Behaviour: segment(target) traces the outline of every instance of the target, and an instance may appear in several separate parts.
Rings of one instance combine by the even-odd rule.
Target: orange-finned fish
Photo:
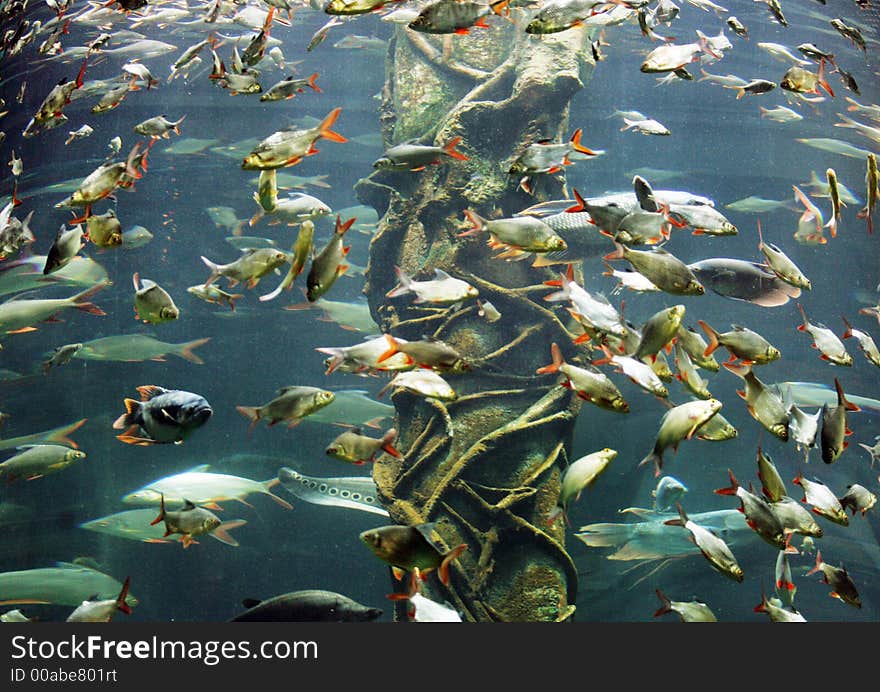
[[[161,497],[160,511],[158,515],[149,525],[154,525],[160,522],[164,522],[166,528],[164,537],[174,534],[180,534],[183,548],[187,548],[195,542],[194,536],[211,534],[220,541],[236,547],[240,544],[226,531],[245,524],[245,520],[235,520],[224,523],[211,511],[203,507],[198,507],[188,500],[184,500],[184,506],[181,510],[173,511],[166,511],[164,493]]]
[[[677,503],[680,518],[665,521],[665,525],[680,526],[689,531],[691,540],[699,549],[703,555],[716,570],[738,582],[742,582],[744,578],[744,572],[737,562],[726,542],[711,531],[690,520],[681,505]]]
[[[878,168],[875,153],[868,153],[867,158],[867,169],[865,179],[867,194],[866,206],[858,213],[858,218],[866,218],[869,235],[873,233],[873,225],[872,216],[876,208],[878,196],[880,196],[880,174],[878,174]]]
[[[800,331],[809,333],[813,340],[813,348],[820,350],[822,359],[839,366],[852,366],[853,358],[846,350],[845,346],[832,330],[823,325],[810,323],[801,304],[798,304],[798,308],[801,313],[803,322],[796,328]]]
[[[821,551],[817,551],[815,566],[808,572],[807,576],[820,572],[823,574],[823,582],[831,586],[833,590],[829,595],[857,608],[861,608],[861,601],[856,586],[850,578],[846,569],[830,565],[822,560]]]
[[[316,127],[303,129],[288,128],[274,133],[259,143],[243,160],[242,168],[246,170],[261,170],[296,165],[305,157],[318,153],[315,143],[322,138],[337,142],[348,142],[346,138],[331,129],[342,109],[338,107],[329,113]]]
[[[551,346],[552,364],[537,369],[536,374],[561,373],[565,378],[562,386],[572,390],[581,399],[606,409],[623,413],[628,413],[630,409],[616,385],[607,376],[595,369],[588,370],[565,362],[558,345],[554,342]]]
[[[458,151],[456,147],[461,141],[462,137],[456,136],[442,146],[422,145],[413,140],[393,146],[386,150],[383,155],[372,164],[374,168],[385,170],[410,171],[421,171],[429,165],[440,165],[444,156],[464,161],[468,160],[467,156]]]
[[[741,486],[730,469],[728,469],[731,486],[717,489],[714,493],[722,495],[734,495],[740,499],[741,503],[740,511],[744,514],[747,524],[765,541],[780,550],[784,550],[786,546],[784,527],[774,513],[767,501],[763,498],[750,492]]]
[[[344,262],[351,246],[343,246],[343,239],[346,232],[357,219],[352,218],[343,223],[338,215],[334,234],[328,243],[313,260],[307,279],[307,298],[309,302],[313,302],[328,292],[334,283],[350,266]]]
[[[826,464],[833,464],[850,444],[844,438],[852,433],[848,426],[846,418],[846,410],[857,412],[862,409],[855,404],[847,401],[839,380],[834,379],[838,402],[836,406],[829,408],[826,403],[822,408],[822,426],[820,436],[820,442],[822,458]]]

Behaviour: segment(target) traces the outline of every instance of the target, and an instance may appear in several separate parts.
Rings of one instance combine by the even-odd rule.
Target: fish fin
[[[468,549],[467,544],[462,543],[448,552],[444,557],[439,567],[438,575],[442,584],[447,585],[449,584],[449,576],[448,567],[451,562]]]
[[[342,109],[338,107],[330,112],[318,126],[319,136],[332,141],[341,142],[348,142],[347,138],[335,132],[330,129],[337,119]]]
[[[260,419],[260,407],[237,406],[236,410],[251,421],[248,430],[249,435],[252,432],[256,424]]]
[[[204,364],[204,361],[198,356],[193,353],[194,349],[210,341],[212,337],[206,337],[181,344],[179,350],[174,353],[184,359],[196,364]],[[234,300],[244,296],[240,294],[234,294],[230,299],[230,305],[234,311]]]
[[[557,343],[553,342],[551,346],[552,363],[536,370],[536,374],[549,374],[558,372],[560,366],[564,364],[564,361]]]
[[[377,363],[381,363],[390,358],[394,355],[399,352],[398,345],[394,337],[387,333],[384,335],[390,347],[378,357]]]
[[[262,484],[265,490],[265,493],[268,494],[271,499],[286,509],[292,510],[293,506],[282,498],[272,493],[270,489],[280,484],[280,480],[276,477],[266,481]]]
[[[131,426],[131,428],[137,428],[138,427],[135,421],[135,415],[139,410],[141,406],[141,403],[135,400],[126,397],[123,402],[127,412],[117,418],[112,425],[113,429],[122,429],[127,426]],[[131,434],[131,429],[130,429],[126,434]]]
[[[167,390],[161,387],[153,385],[145,385],[136,387],[141,396],[141,401],[144,402],[166,392]]]
[[[405,575],[405,571],[398,567],[392,565],[391,569],[394,577],[398,581],[402,581]]]
[[[240,520],[232,520],[221,524],[212,531],[209,535],[221,542],[234,547],[240,547],[238,541],[227,532],[230,530],[245,525],[248,521],[239,519]]]
[[[581,144],[582,129],[578,127],[573,134],[570,140],[573,149],[577,152],[592,156],[598,155],[597,152],[591,150]]]

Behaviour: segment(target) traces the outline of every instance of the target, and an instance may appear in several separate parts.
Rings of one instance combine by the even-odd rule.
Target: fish
[[[810,335],[813,340],[813,348],[820,350],[822,359],[835,365],[842,366],[852,366],[853,362],[852,355],[847,352],[844,345],[834,332],[823,325],[810,323],[802,306],[797,304],[803,321],[797,329]]]
[[[170,131],[178,135],[180,134],[179,126],[187,116],[185,114],[176,121],[171,121],[164,115],[156,116],[143,121],[134,126],[133,132],[156,139],[161,138],[170,139]]]
[[[791,482],[802,487],[804,494],[803,502],[811,505],[814,513],[842,526],[849,526],[849,520],[845,511],[836,496],[830,488],[820,481],[811,481],[800,474]]]
[[[838,404],[838,396],[835,388],[820,383],[791,381],[775,383],[772,387],[783,394],[790,389],[793,402],[802,407],[821,406],[825,404],[832,406]],[[846,394],[847,400],[865,410],[880,414],[880,400],[851,394]]]
[[[124,539],[157,544],[178,542],[164,535],[164,526],[154,525],[150,523],[155,517],[156,513],[152,508],[137,509],[125,510],[81,523],[79,528],[109,535]],[[212,532],[210,536],[219,540],[221,539]]]
[[[308,218],[301,224],[296,240],[292,249],[292,258],[289,259],[291,266],[287,274],[272,292],[260,296],[259,300],[263,302],[274,299],[284,290],[290,290],[297,277],[301,274],[307,261],[312,253],[314,233],[315,229],[314,223]]]
[[[608,334],[622,339],[627,336],[627,329],[621,316],[604,295],[599,294],[595,295],[585,289],[574,281],[573,266],[569,264],[567,271],[559,274],[559,280],[544,281],[544,285],[561,288],[560,290],[543,297],[547,302],[570,301],[571,305],[569,311],[578,321],[585,330],[585,337],[595,338],[601,342]]]
[[[827,180],[821,180],[815,171],[810,171],[810,181],[804,183],[800,183],[801,187],[808,188],[809,193],[812,197],[823,198],[830,198]],[[860,204],[861,202],[837,177],[837,188],[841,201],[847,204]]]
[[[726,542],[711,531],[689,519],[680,503],[677,503],[679,518],[665,521],[666,525],[684,527],[689,533],[692,541],[697,547],[713,568],[737,582],[742,582],[744,578],[744,572],[737,562]]]
[[[126,411],[115,420],[112,427],[119,430],[126,428],[125,432],[116,437],[122,442],[143,446],[166,443],[180,444],[212,417],[213,411],[206,399],[200,395],[180,390],[171,390],[153,385],[142,385],[137,388],[142,400],[124,399]]]
[[[716,52],[709,46],[707,38],[703,36],[699,38],[698,42],[675,44],[665,43],[653,49],[646,57],[639,68],[642,73],[650,73],[673,72],[699,59],[701,53],[707,53],[718,60],[722,55]]]
[[[79,445],[72,439],[69,436],[85,424],[88,419],[84,418],[72,423],[61,426],[45,431],[19,436],[12,438],[0,439],[0,451],[8,449],[13,449],[36,444],[55,443],[73,448],[78,450]]]
[[[163,153],[178,156],[185,156],[202,154],[209,150],[210,148],[219,144],[221,140],[215,139],[208,139],[192,138],[188,137],[177,140],[163,148]]]
[[[209,286],[221,276],[227,277],[229,287],[233,288],[241,282],[246,282],[247,288],[254,288],[259,282],[261,278],[276,270],[288,260],[287,254],[280,250],[273,248],[246,249],[238,259],[226,264],[215,263],[201,255],[202,262],[209,268],[211,273],[204,285]]]
[[[75,607],[88,599],[99,600],[111,598],[115,599],[120,592],[123,584],[111,576],[98,570],[82,565],[59,561],[54,567],[38,568],[0,573],[0,605],[14,604],[51,604]],[[136,606],[139,601],[130,591],[126,596],[125,601],[130,607]]]
[[[102,316],[106,314],[102,309],[88,300],[94,295],[109,284],[110,281],[99,283],[76,294],[65,298],[43,299],[33,299],[23,298],[18,295],[0,305],[0,329],[8,334],[30,332],[36,330],[35,324],[49,320],[58,313],[66,309],[74,308],[93,315]]]
[[[463,161],[467,161],[468,157],[456,149],[462,139],[459,135],[449,140],[445,145],[439,146],[418,144],[417,138],[388,148],[379,159],[373,162],[373,168],[381,170],[404,171],[422,171],[429,165],[440,165],[445,157]]]
[[[773,57],[783,62],[789,62],[799,66],[808,66],[814,64],[812,61],[799,58],[795,55],[785,46],[781,44],[770,42],[759,42],[755,44]]]
[[[712,395],[708,388],[708,380],[700,376],[690,358],[680,345],[677,342],[674,347],[675,357],[675,364],[678,371],[676,378],[683,382],[690,392],[701,399],[710,399]]]
[[[783,441],[787,441],[789,437],[789,425],[790,415],[784,403],[774,390],[761,381],[754,373],[751,365],[725,363],[724,367],[744,380],[745,384],[745,390],[737,390],[737,394],[746,402],[747,410],[764,428]]]
[[[19,479],[34,480],[62,470],[79,460],[87,456],[84,452],[61,445],[53,444],[35,444],[16,447],[18,453],[0,463],[0,478],[4,479],[7,484]]]
[[[781,351],[756,332],[740,325],[732,325],[732,331],[719,333],[704,321],[699,319],[698,323],[707,335],[709,339],[709,343],[703,355],[710,356],[720,346],[724,346],[732,356],[732,360],[740,359],[742,365],[765,364],[778,360],[781,356]]]
[[[146,279],[140,280],[139,273],[135,272],[133,276],[133,284],[135,292],[134,300],[135,318],[145,323],[158,324],[178,319],[180,311],[169,294],[152,280]]]
[[[328,292],[335,282],[348,268],[345,261],[351,246],[344,246],[343,241],[344,236],[356,219],[352,218],[342,223],[341,217],[337,216],[334,234],[325,246],[313,259],[307,278],[307,300],[312,303]]]
[[[376,360],[380,364],[398,354],[402,353],[407,357],[409,366],[432,369],[436,371],[460,371],[469,369],[468,364],[458,350],[439,339],[432,337],[417,341],[399,340],[386,332],[384,337],[388,346],[387,350]]]
[[[500,16],[508,7],[508,0],[499,0],[486,4],[464,0],[435,0],[421,7],[419,14],[406,26],[413,30],[430,34],[452,34],[465,35],[469,33],[470,27],[477,26],[483,28],[490,28],[484,18],[491,13]]]
[[[263,419],[268,420],[270,427],[279,422],[286,422],[288,428],[292,428],[299,424],[304,417],[332,403],[335,397],[332,392],[317,387],[305,386],[288,386],[279,389],[276,397],[260,406],[237,406],[236,410],[251,421],[249,428],[249,433],[256,426],[257,422]]]
[[[829,23],[844,37],[848,39],[857,47],[861,50],[866,53],[867,49],[866,42],[858,27],[854,25],[846,24],[841,18],[832,18]]]
[[[767,500],[750,492],[741,486],[730,469],[728,470],[731,486],[717,489],[713,492],[722,495],[733,495],[741,500],[741,509],[746,519],[747,524],[766,542],[780,550],[785,550],[787,546],[784,529],[782,524],[772,510]]]
[[[880,175],[877,164],[876,157],[871,151],[866,156],[867,164],[867,169],[865,179],[867,193],[866,198],[866,205],[858,214],[858,218],[866,218],[869,235],[873,233],[873,223],[872,216],[876,208],[878,196],[880,196]]]
[[[63,345],[55,348],[49,357],[42,363],[42,367],[44,374],[48,374],[49,370],[53,367],[59,367],[68,364],[70,361],[78,352],[83,346],[82,342]]]
[[[130,585],[130,577],[127,577],[117,597],[103,600],[85,600],[67,617],[66,622],[109,622],[117,610],[129,615],[133,612],[126,601]]]
[[[863,159],[872,153],[865,149],[860,148],[848,142],[833,138],[796,138],[796,141],[811,147],[837,154],[854,158]]]
[[[174,355],[196,364],[205,363],[199,356],[193,353],[194,349],[210,341],[211,337],[202,338],[187,342],[177,343],[166,343],[146,334],[128,334],[126,335],[115,335],[84,342],[81,348],[75,353],[74,358],[86,360],[132,362],[150,360],[164,362],[164,356],[170,354]]]
[[[820,549],[817,553],[815,566],[808,572],[807,576],[820,572],[823,574],[823,583],[828,584],[834,590],[828,595],[856,608],[861,608],[861,600],[857,589],[846,569],[830,565],[822,560]]]
[[[442,377],[432,370],[424,369],[401,372],[396,375],[377,393],[377,397],[381,397],[388,389],[402,389],[414,395],[450,401],[457,398],[457,393]]]
[[[686,327],[681,324],[676,335],[676,345],[681,347],[697,367],[713,372],[719,372],[720,366],[715,358],[710,355],[706,357],[705,352],[708,345],[699,333],[691,327]]]
[[[362,434],[362,430],[358,427],[354,427],[340,434],[329,444],[325,451],[328,456],[357,465],[362,465],[368,461],[373,463],[377,454],[382,451],[396,458],[403,458],[403,455],[392,445],[397,437],[397,431],[391,427],[382,437],[377,439]]]
[[[528,145],[510,166],[508,173],[512,175],[523,175],[520,184],[524,191],[529,192],[531,188],[529,181],[531,176],[537,174],[552,174],[562,171],[565,166],[573,163],[568,157],[573,151],[590,156],[595,156],[599,153],[581,145],[582,129],[577,128],[568,142],[554,143],[549,140],[542,140]]]
[[[209,465],[199,465],[187,471],[160,478],[124,495],[122,501],[126,504],[142,504],[155,505],[160,504],[162,496],[168,501],[181,502],[191,498],[191,502],[214,510],[218,510],[218,503],[233,500],[246,504],[245,498],[252,494],[264,494],[286,509],[293,509],[289,503],[270,490],[280,483],[276,477],[263,481],[258,481],[234,475],[208,472]]]
[[[130,84],[126,82],[115,87],[105,92],[97,103],[92,107],[91,112],[96,114],[101,113],[105,113],[118,107],[132,89]]]
[[[655,488],[652,492],[652,496],[654,499],[654,510],[658,512],[670,511],[689,489],[679,480],[671,476],[662,476],[659,480]]]
[[[770,109],[760,106],[761,117],[780,123],[789,123],[803,120],[803,116],[789,108],[780,105]],[[729,205],[726,205],[727,208],[734,208]]]
[[[747,27],[738,20],[736,16],[730,15],[732,16],[727,17],[726,22],[727,26],[737,35],[744,39],[748,40],[749,33]]]
[[[858,484],[852,484],[847,486],[847,491],[842,497],[838,499],[842,507],[849,508],[854,516],[857,511],[863,516],[874,507],[877,501],[877,496],[862,485]]]
[[[773,502],[777,502],[787,495],[787,492],[783,481],[771,457],[763,452],[759,443],[757,451],[758,477],[762,484],[762,492],[768,501]]]
[[[467,550],[467,544],[462,543],[447,551],[441,548],[432,536],[436,529],[436,523],[423,523],[413,526],[387,525],[361,532],[359,538],[371,550],[376,557],[390,565],[399,581],[403,572],[409,572],[413,574],[414,579],[436,569],[442,585],[449,584],[449,565]]]
[[[548,517],[547,524],[551,525],[559,516],[563,516],[568,524],[568,508],[571,502],[578,501],[583,491],[591,486],[607,467],[618,455],[617,451],[609,448],[605,448],[599,451],[588,454],[577,459],[567,466],[560,481],[560,491],[556,506]]]
[[[652,451],[639,462],[639,467],[652,462],[655,466],[655,477],[659,477],[661,471],[664,451],[671,446],[675,452],[682,440],[689,440],[694,436],[695,432],[721,410],[723,404],[716,399],[690,401],[671,408],[665,413],[661,421]]]
[[[121,228],[121,224],[117,217],[115,212],[111,209],[104,214],[90,214],[86,220],[88,240],[95,245],[102,248],[115,247],[122,245],[124,240]]]
[[[758,219],[758,228],[759,240],[758,249],[765,256],[766,264],[780,279],[793,286],[807,290],[812,290],[811,282],[796,265],[780,248],[773,244],[764,242],[760,223]]]
[[[639,360],[650,356],[655,361],[657,353],[668,346],[671,351],[671,340],[676,337],[679,330],[686,311],[684,304],[678,304],[659,311],[650,317],[642,327],[641,339],[633,355]]]
[[[867,360],[876,366],[880,367],[880,351],[877,346],[872,337],[866,332],[853,328],[846,318],[842,316],[842,319],[847,328],[841,338],[844,339],[855,337]]]
[[[833,407],[823,404],[821,417],[822,423],[820,438],[820,445],[823,461],[827,464],[833,464],[849,445],[845,438],[851,432],[848,427],[846,412],[851,411],[857,412],[861,410],[857,405],[847,400],[839,380],[835,378],[835,387],[837,394],[837,405]]]
[[[609,261],[617,259],[625,259],[637,270],[663,291],[676,295],[703,295],[705,290],[689,267],[676,257],[662,248],[646,251],[634,250],[614,241],[615,252],[605,255],[604,260]]]
[[[375,482],[369,477],[344,477],[322,478],[305,475],[289,467],[283,466],[278,470],[278,479],[282,486],[296,498],[314,504],[359,510],[388,517],[388,512],[381,506]]]
[[[298,129],[294,126],[274,133],[255,146],[242,162],[242,168],[246,170],[259,170],[279,168],[298,164],[303,158],[319,153],[314,144],[320,139],[326,139],[337,142],[347,142],[346,138],[331,129],[342,109],[336,107],[314,128]]]
[[[787,533],[795,533],[810,537],[821,537],[824,532],[814,518],[814,514],[809,511],[801,504],[786,495],[777,500],[770,503],[770,508],[784,528]]]
[[[377,620],[383,613],[382,609],[366,606],[340,593],[317,589],[310,589],[281,594],[264,600],[252,599],[244,599],[242,603],[246,610],[230,619],[229,622],[363,622]]]
[[[434,304],[454,304],[459,303],[469,298],[476,298],[479,294],[478,289],[465,281],[451,276],[440,268],[434,268],[434,279],[419,281],[415,280],[399,267],[395,265],[395,272],[398,281],[398,285],[386,293],[386,297],[392,298],[411,293],[415,295],[413,302],[417,304],[429,303]]]
[[[18,609],[14,609],[1,614],[0,615],[0,622],[31,622],[36,620],[28,618]]]
[[[671,135],[671,131],[666,126],[654,119],[646,119],[635,121],[624,118],[624,127],[621,128],[621,131],[631,130],[646,135],[667,136]]]
[[[221,305],[228,305],[233,312],[235,309],[235,301],[244,297],[244,294],[231,294],[214,285],[206,286],[202,284],[197,284],[186,288],[188,293],[206,302]]]
[[[321,88],[317,86],[316,81],[320,74],[315,71],[309,78],[303,79],[298,79],[291,75],[273,85],[264,93],[260,96],[260,101],[265,102],[282,100],[294,98],[297,93],[304,93],[306,87],[310,88],[317,93],[321,93]]]
[[[659,617],[668,613],[673,612],[677,614],[682,622],[717,622],[717,618],[708,606],[704,603],[696,600],[688,602],[678,601],[671,601],[659,588],[654,590],[661,603],[661,607],[654,613],[654,617]]]
[[[315,350],[330,356],[325,362],[326,370],[325,374],[330,374],[338,369],[347,372],[363,373],[375,370],[396,370],[412,368],[412,359],[405,354],[399,353],[386,359],[381,363],[377,360],[388,351],[388,342],[385,336],[367,338],[363,343],[347,347],[319,347]],[[395,338],[398,345],[405,340],[399,338]]]
[[[127,250],[136,249],[144,246],[150,242],[154,237],[152,233],[144,227],[139,225],[135,225],[121,234],[121,244],[123,248]]]
[[[190,501],[185,499],[183,509],[172,511],[166,510],[164,494],[160,494],[160,508],[159,513],[150,525],[154,525],[164,521],[165,527],[164,537],[180,533],[180,540],[184,549],[197,542],[193,537],[207,534],[211,534],[220,541],[236,547],[240,544],[228,534],[228,530],[245,524],[244,520],[223,523],[214,513],[203,507],[199,507]]]
[[[595,369],[588,370],[565,362],[558,345],[554,342],[551,346],[552,363],[536,370],[536,374],[560,373],[564,378],[561,385],[572,390],[580,399],[587,401],[605,409],[622,413],[628,413],[630,409],[628,404],[617,387],[607,376]]]
[[[604,344],[601,348],[606,357],[593,360],[592,365],[597,366],[607,364],[613,364],[634,383],[649,393],[662,398],[668,397],[668,390],[651,366],[635,358],[613,354]]]
[[[379,10],[386,4],[390,2],[398,2],[402,0],[329,0],[324,6],[324,12],[331,15],[348,16],[370,13]]]
[[[543,4],[537,14],[530,20],[525,29],[526,33],[536,35],[556,33],[584,24],[585,20],[595,14],[595,7],[601,3],[594,0],[549,0]]]
[[[45,266],[42,274],[47,275],[64,267],[84,248],[86,243],[84,231],[79,223],[69,230],[62,224],[48,253]]]
[[[802,614],[790,607],[786,607],[782,600],[775,598],[768,599],[765,592],[762,591],[762,601],[754,607],[754,612],[759,612],[766,613],[773,623],[784,623],[807,622]],[[784,555],[783,551],[780,555]]]

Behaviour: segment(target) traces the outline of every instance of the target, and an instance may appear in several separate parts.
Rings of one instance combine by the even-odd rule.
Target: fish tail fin
[[[337,119],[342,109],[338,106],[336,109],[332,110],[318,126],[319,136],[332,141],[341,142],[348,142],[347,138],[337,133],[330,129]]]
[[[179,135],[180,133],[179,127],[182,122],[186,119],[187,115],[188,114],[184,114],[181,118],[174,122],[172,128],[175,133]]]
[[[718,333],[703,320],[698,320],[698,323],[706,334],[709,339],[709,343],[707,347],[704,351],[704,357],[709,357],[720,345],[718,337]]]
[[[837,378],[834,379],[838,400],[838,405],[843,405],[849,411],[858,412],[862,409],[857,405],[848,401],[845,396],[842,386]]]
[[[165,503],[164,498],[164,494],[160,494],[160,508],[158,516],[153,520],[150,523],[151,526],[155,525],[165,519],[166,513]]]
[[[319,72],[315,72],[309,77],[307,81],[307,85],[317,93],[321,93],[322,89],[317,85],[316,81],[319,76]]]
[[[126,597],[127,599],[130,583],[130,576],[127,576],[116,602],[116,608],[127,615],[131,615],[132,611],[130,607],[126,602]]]
[[[490,8],[496,16],[503,16],[509,18],[510,14],[509,0],[499,0],[496,2],[490,3]]]
[[[84,418],[69,425],[54,430],[51,434],[46,437],[46,441],[63,444],[78,450],[78,444],[73,440],[69,436],[85,424],[88,419]]]
[[[597,152],[591,150],[581,144],[582,129],[578,127],[573,134],[570,141],[574,150],[591,156],[596,156]]]
[[[221,276],[220,267],[219,265],[213,262],[204,256],[201,256],[202,261],[209,269],[211,273],[209,277],[205,283],[206,286],[212,283]]]
[[[264,217],[265,213],[264,209],[260,206],[256,213],[246,222],[251,228],[258,223],[260,219]],[[258,203],[260,202],[259,196],[256,191],[253,195],[253,199]],[[241,229],[239,232],[233,235],[241,235]]]
[[[399,266],[395,266],[395,273],[399,284],[394,288],[386,293],[386,297],[397,297],[406,294],[412,290],[412,278],[404,272]]]
[[[640,467],[650,463],[655,464],[655,477],[659,477],[662,469],[662,456],[655,451],[652,452],[641,460],[638,465]]]
[[[389,348],[378,357],[377,363],[381,363],[390,358],[394,355],[399,352],[398,344],[394,337],[387,333],[383,335],[388,343]]]
[[[335,230],[336,235],[343,236],[352,226],[356,220],[356,216],[349,219],[344,222],[341,221],[341,217],[337,215]]]
[[[602,257],[603,261],[609,261],[621,259],[625,258],[624,246],[615,240],[614,241],[615,251]]]
[[[139,141],[130,151],[126,159],[125,168],[126,174],[136,180],[140,179],[142,177],[142,173],[137,168],[135,162],[140,152],[141,143]]]
[[[221,542],[234,547],[240,547],[238,541],[232,536],[228,532],[233,529],[245,525],[248,521],[239,519],[225,522],[222,523],[213,530],[209,535]]]
[[[317,348],[318,351],[331,356],[327,365],[326,375],[330,374],[338,368],[345,360],[345,353],[343,349],[334,347],[327,347],[323,348]]]
[[[74,307],[94,315],[102,316],[106,314],[102,309],[87,300],[95,295],[100,290],[107,286],[109,282],[105,281],[77,294],[71,298]]]
[[[658,617],[666,614],[672,612],[671,603],[670,599],[658,588],[655,591],[655,592],[661,602],[661,607],[654,613],[654,617]]]
[[[664,522],[665,525],[676,526],[680,526],[684,527],[688,521],[687,515],[680,502],[676,502],[676,507],[680,518],[668,520]]]
[[[852,326],[844,316],[840,316],[847,328],[841,338],[845,339],[850,338],[853,336],[852,330]]]
[[[274,501],[283,507],[289,510],[293,509],[292,505],[282,498],[271,492],[271,488],[272,488],[280,484],[280,480],[276,477],[263,482],[262,484],[264,488],[264,492]]]
[[[138,421],[138,414],[142,404],[136,400],[128,398],[124,398],[124,404],[126,411],[124,414],[120,415],[112,425],[113,429],[123,429],[130,426],[136,425]]]
[[[467,544],[462,543],[445,554],[439,568],[439,577],[442,584],[447,585],[449,584],[449,576],[448,567],[450,563],[468,549]]]
[[[732,363],[730,362],[726,362],[722,364],[727,370],[740,377],[745,378],[751,371],[751,366],[749,365]]]
[[[820,63],[817,75],[817,82],[831,97],[835,96],[833,91],[827,81],[825,77],[825,58],[820,58]]]
[[[838,225],[837,216],[832,214],[831,218],[829,220],[823,227],[828,228],[832,238],[835,238],[837,234],[837,229]]]
[[[552,363],[536,370],[536,374],[545,374],[556,373],[564,362],[561,352],[557,343],[553,342],[551,346]]]
[[[821,555],[821,551],[817,550],[816,560],[813,568],[808,572],[807,572],[806,576],[810,576],[813,574],[817,573],[821,570],[822,560]]]
[[[235,306],[235,302],[240,299],[244,297],[244,294],[236,293],[237,294],[232,294],[228,297],[227,301],[229,305],[231,310],[234,312],[236,308]]]
[[[797,303],[797,307],[801,314],[803,322],[798,328],[799,331],[807,331],[809,324],[805,311],[803,307],[800,303]]]
[[[204,361],[200,357],[193,353],[194,349],[205,344],[212,339],[209,336],[180,344],[180,348],[175,354],[195,364],[204,364]],[[240,297],[240,293],[235,295]]]
[[[460,160],[467,161],[468,157],[460,152],[455,148],[462,140],[461,136],[456,136],[448,142],[442,148],[444,153],[449,156]]]
[[[251,421],[248,430],[249,435],[252,432],[256,424],[260,419],[260,408],[258,407],[237,406],[236,410]]]
[[[731,483],[729,487],[720,488],[713,491],[717,494],[722,495],[736,495],[736,490],[740,487],[738,482],[734,475],[730,469],[728,469],[728,472]]]
[[[456,234],[460,237],[471,235],[482,232],[486,224],[486,220],[478,214],[470,209],[465,209],[464,213],[468,221],[472,224],[471,228],[466,231]]]
[[[395,428],[391,428],[383,435],[382,442],[382,449],[387,453],[396,458],[401,458],[404,456],[392,445],[397,437],[397,432]]]

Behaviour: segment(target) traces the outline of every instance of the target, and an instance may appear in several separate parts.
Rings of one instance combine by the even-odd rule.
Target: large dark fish
[[[141,401],[125,398],[126,411],[113,424],[114,429],[128,428],[123,434],[116,436],[119,440],[128,444],[147,445],[166,443],[180,443],[210,419],[213,412],[208,402],[200,395],[180,390],[167,390],[161,387],[150,385],[136,387],[141,396]],[[143,433],[140,436],[136,434],[139,430]]]
[[[701,283],[716,293],[725,297],[748,302],[764,307],[774,307],[783,305],[793,298],[800,297],[801,289],[788,284],[762,265],[744,260],[725,258],[710,258],[687,265]]]
[[[242,604],[248,610],[230,619],[230,622],[355,622],[375,620],[384,613],[381,609],[365,606],[339,593],[316,589],[311,589],[282,594],[262,601],[255,599],[244,599]]]

